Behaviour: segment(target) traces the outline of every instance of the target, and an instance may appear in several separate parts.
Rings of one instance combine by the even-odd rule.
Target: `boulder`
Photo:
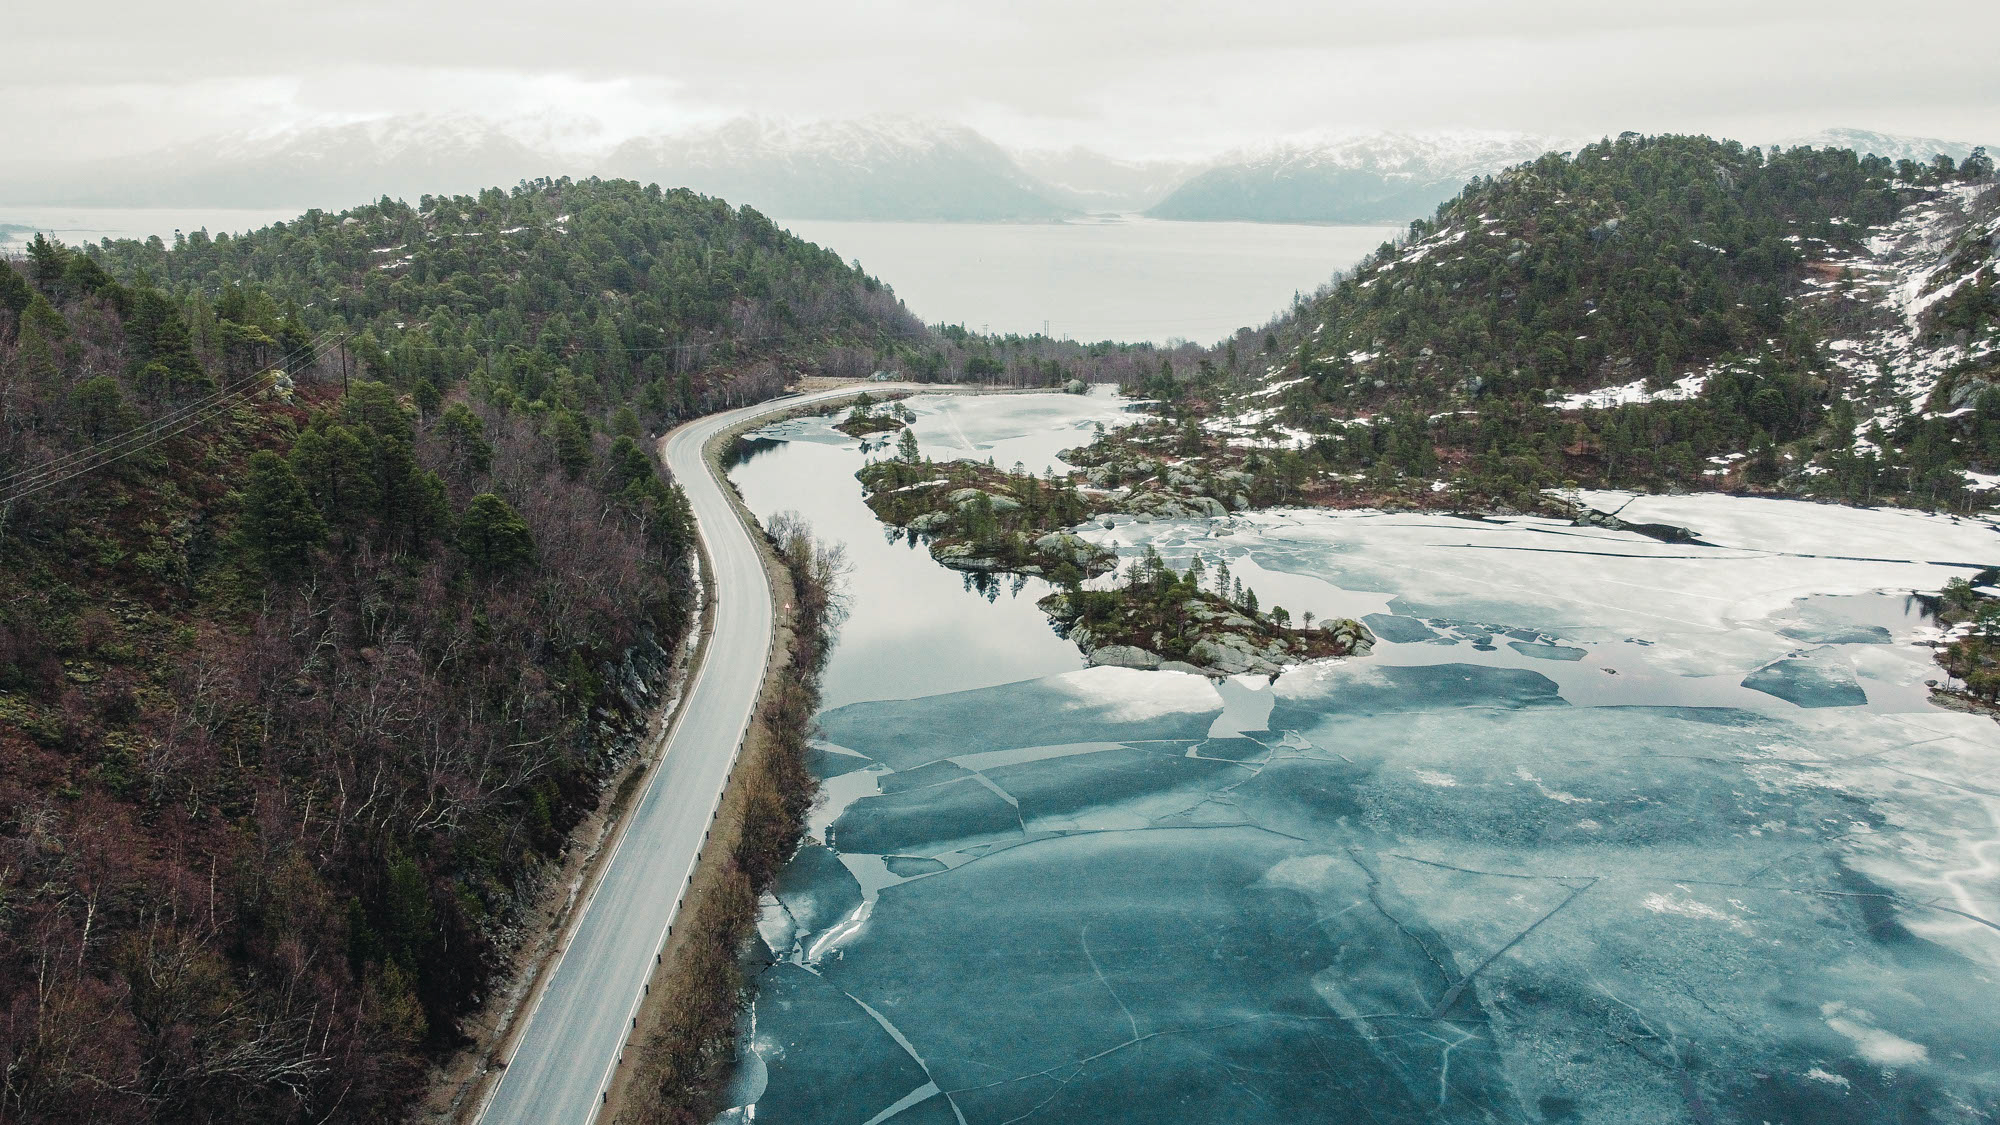
[[[981,489],[970,487],[953,490],[947,497],[948,501],[953,504],[962,506],[983,494]]]
[[[927,512],[918,515],[909,522],[908,527],[920,533],[931,534],[950,526],[951,516],[944,512]]]
[[[1201,638],[1190,648],[1190,656],[1201,664],[1226,674],[1235,674],[1250,671],[1267,671],[1276,669],[1262,654],[1251,651],[1243,638],[1232,634],[1221,634]]]
[[[1220,501],[1212,497],[1203,495],[1193,497],[1187,502],[1198,514],[1211,518],[1221,518],[1227,516],[1229,510]]]
[[[1089,542],[1069,532],[1052,532],[1034,540],[1034,548],[1039,553],[1067,561],[1080,568],[1089,568],[1097,559],[1101,551]]]
[[[1205,675],[1209,674],[1208,670],[1183,661],[1173,660],[1175,661],[1165,661],[1160,664],[1158,670],[1181,672]]]
[[[965,544],[950,544],[934,552],[934,557],[945,566],[965,571],[992,571],[1001,569],[1003,565],[999,559],[974,555],[972,546]]]
[[[1143,669],[1148,670],[1158,668],[1162,662],[1162,657],[1149,651],[1128,645],[1110,645],[1091,651],[1088,656],[1089,663],[1097,665]]]

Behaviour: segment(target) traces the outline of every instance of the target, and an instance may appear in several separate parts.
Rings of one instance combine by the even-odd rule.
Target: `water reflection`
[[[863,700],[913,697],[1005,683],[1083,667],[1075,647],[1056,635],[1034,603],[1052,588],[1036,578],[953,572],[934,563],[916,536],[884,527],[866,507],[854,474],[871,456],[854,439],[833,428],[834,415],[786,420],[748,435],[737,444],[731,476],[751,510],[763,518],[787,509],[805,513],[819,535],[844,543],[851,566],[845,589],[849,608],[826,674],[825,699],[828,708]],[[918,415],[914,428],[925,454],[944,459],[960,456],[1018,462],[1039,472],[1058,463],[1058,452],[1086,442],[1097,423],[1118,425],[1126,403],[1102,390],[1088,397],[1053,394],[970,396],[919,395],[904,401]]]

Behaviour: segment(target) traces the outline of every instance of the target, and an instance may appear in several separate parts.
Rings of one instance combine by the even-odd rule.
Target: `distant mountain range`
[[[422,194],[463,191],[576,170],[575,159],[536,138],[472,117],[409,116],[311,127],[269,135],[220,136],[139,156],[81,161],[58,167],[10,167],[0,171],[0,199],[10,203],[97,207],[207,207],[211,208],[340,207],[386,195],[414,199]]]
[[[1001,148],[972,129],[936,123],[886,118],[791,126],[742,118],[706,132],[627,141],[603,160],[604,172],[667,185],[684,186],[786,218],[934,221],[1014,221],[1059,219],[1083,209],[1060,201]]]
[[[1458,194],[1468,180],[1533,158],[1562,145],[1553,138],[1523,134],[1485,133],[1383,133],[1283,143],[1229,153],[1185,182],[1145,213],[1155,218],[1198,221],[1235,220],[1274,222],[1400,222],[1428,214],[1440,203]]]
[[[1864,155],[1875,155],[1898,161],[1906,158],[1927,164],[1938,154],[1948,155],[1956,162],[1962,161],[1976,147],[1971,144],[1934,138],[1893,135],[1864,130],[1840,128],[1780,140],[1783,147],[1848,148]]]
[[[1095,213],[1137,213],[1153,207],[1193,175],[1207,168],[1208,162],[1178,160],[1123,160],[1077,146],[1061,150],[1021,150],[1011,153],[1016,163],[1039,182],[1041,195],[1079,211]]]
[[[514,122],[422,115],[310,126],[275,134],[220,137],[138,156],[0,169],[0,201],[19,206],[268,208],[344,206],[359,198],[464,192],[545,176],[622,176],[700,191],[783,218],[894,221],[1049,221],[1089,213],[1142,213],[1156,218],[1193,221],[1400,222],[1428,214],[1471,179],[1582,141],[1519,133],[1476,132],[1374,133],[1297,139],[1240,149],[1203,160],[1126,160],[1083,148],[1009,151],[969,127],[888,116],[799,126],[746,117],[701,130],[628,140],[606,150],[586,122]],[[1840,129],[1781,141],[1927,161],[1939,151],[1962,160],[1971,144]]]

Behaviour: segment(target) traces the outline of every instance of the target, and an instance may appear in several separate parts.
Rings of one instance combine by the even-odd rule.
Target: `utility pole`
[[[343,396],[348,392],[348,357],[347,334],[344,330],[341,337],[341,355],[343,382]]]

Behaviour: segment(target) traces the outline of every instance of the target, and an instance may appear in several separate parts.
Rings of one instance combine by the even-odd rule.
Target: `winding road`
[[[572,929],[479,1119],[485,1125],[586,1125],[595,1119],[627,1043],[645,989],[696,864],[758,699],[773,638],[773,608],[758,549],[733,505],[727,485],[712,473],[702,449],[715,435],[749,420],[812,402],[857,394],[860,387],[777,399],[690,422],[661,439],[660,454],[690,502],[710,566],[707,589],[714,606],[714,631],[657,765],[585,904],[573,918]]]

